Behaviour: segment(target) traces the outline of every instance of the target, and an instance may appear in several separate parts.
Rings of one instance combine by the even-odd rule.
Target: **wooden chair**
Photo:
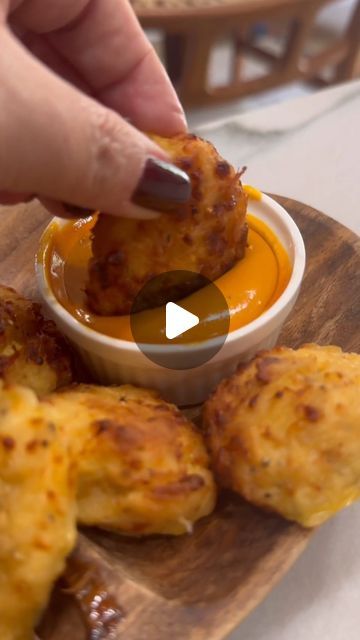
[[[164,54],[166,68],[183,103],[188,106],[214,103],[245,96],[282,85],[295,80],[300,80],[328,82],[320,78],[323,69],[333,68],[332,81],[342,81],[353,77],[360,48],[360,0],[358,0],[347,30],[336,42],[317,55],[305,56],[304,47],[320,8],[334,0],[132,0],[133,6],[143,27],[160,29],[164,34],[165,49]],[[232,41],[233,51],[229,82],[221,86],[210,86],[208,76],[210,56],[215,45],[223,38]],[[262,23],[287,24],[287,36],[283,50],[279,55],[270,52],[257,43],[256,30]],[[250,54],[254,58],[265,62],[269,67],[269,72],[260,77],[244,79],[243,72],[245,56]]]

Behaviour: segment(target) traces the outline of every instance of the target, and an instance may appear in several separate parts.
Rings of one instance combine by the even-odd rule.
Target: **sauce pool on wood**
[[[62,580],[65,587],[65,592],[72,595],[75,599],[81,614],[87,633],[87,640],[106,640],[112,637],[119,624],[125,615],[123,610],[110,592],[106,583],[106,579],[99,574],[97,566],[86,558],[77,550],[70,557],[68,561],[66,570]]]

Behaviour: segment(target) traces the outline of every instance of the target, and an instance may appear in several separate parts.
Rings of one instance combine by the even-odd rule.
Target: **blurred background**
[[[206,121],[220,119],[252,109],[321,90],[321,88],[360,76],[360,0],[131,0],[141,23],[158,52],[185,107],[190,129]]]

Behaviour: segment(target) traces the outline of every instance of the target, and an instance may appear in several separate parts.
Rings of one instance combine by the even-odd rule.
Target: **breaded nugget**
[[[259,354],[251,363],[243,366],[229,379],[221,383],[204,407],[204,425],[216,477],[222,485],[232,489],[254,504],[274,511],[307,527],[319,525],[342,508],[350,504],[360,497],[360,355],[343,353],[340,348],[306,345],[296,351],[283,347]]]
[[[193,523],[213,510],[216,494],[208,457],[201,435],[176,407],[163,401],[157,393],[129,386],[114,387],[110,388],[85,385],[79,385],[51,396],[48,401],[62,419],[74,450],[78,466],[78,518],[80,523],[114,530],[123,533],[140,535],[157,533],[168,534],[179,534],[190,531]]]
[[[76,535],[75,486],[72,467],[69,460],[66,442],[59,438],[55,423],[45,415],[44,409],[32,390],[19,387],[4,390],[0,388],[0,622],[0,640],[33,640],[33,629],[46,605],[54,583],[64,569],[66,557],[73,547]]]
[[[69,384],[72,380],[72,373],[69,352],[64,340],[57,331],[53,322],[44,319],[38,305],[23,298],[12,289],[0,285],[0,378],[6,382],[30,387],[40,396],[48,393],[60,386]]]
[[[76,521],[132,535],[159,533],[179,534],[190,531],[194,522],[212,511],[217,495],[204,444],[200,435],[193,426],[175,407],[164,402],[156,393],[128,386],[110,388],[80,385],[39,400],[32,390],[22,387],[0,387],[0,640],[32,640],[34,627],[47,604],[53,584],[64,569],[66,557],[74,547],[76,539]]]
[[[154,220],[136,220],[104,215],[100,215],[93,231],[93,256],[89,266],[89,276],[86,290],[88,303],[92,310],[101,315],[122,315],[130,312],[135,297],[146,282],[156,275],[175,270],[185,270],[198,273],[214,281],[243,257],[247,238],[247,227],[245,219],[247,200],[240,181],[240,174],[219,156],[212,144],[192,135],[182,134],[170,139],[153,136],[154,140],[169,153],[173,163],[188,173],[192,183],[192,196],[188,203],[176,206],[172,213],[164,213]],[[197,286],[195,280],[188,284],[190,290],[181,290],[181,296],[191,292]],[[151,306],[161,304],[155,295]],[[171,281],[168,286],[172,295]]]

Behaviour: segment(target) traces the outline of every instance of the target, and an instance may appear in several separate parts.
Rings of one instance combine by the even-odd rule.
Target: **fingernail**
[[[71,218],[76,217],[76,218],[87,217],[95,214],[96,212],[95,210],[88,208],[84,208],[75,205],[63,202],[61,204],[64,209],[64,214],[63,212],[62,217],[67,217]]]
[[[174,165],[155,158],[149,158],[146,162],[144,170],[135,192],[132,198],[133,203],[142,207],[156,211],[164,212],[173,210],[179,204],[186,203],[190,197],[192,188],[189,176],[183,171]]]

